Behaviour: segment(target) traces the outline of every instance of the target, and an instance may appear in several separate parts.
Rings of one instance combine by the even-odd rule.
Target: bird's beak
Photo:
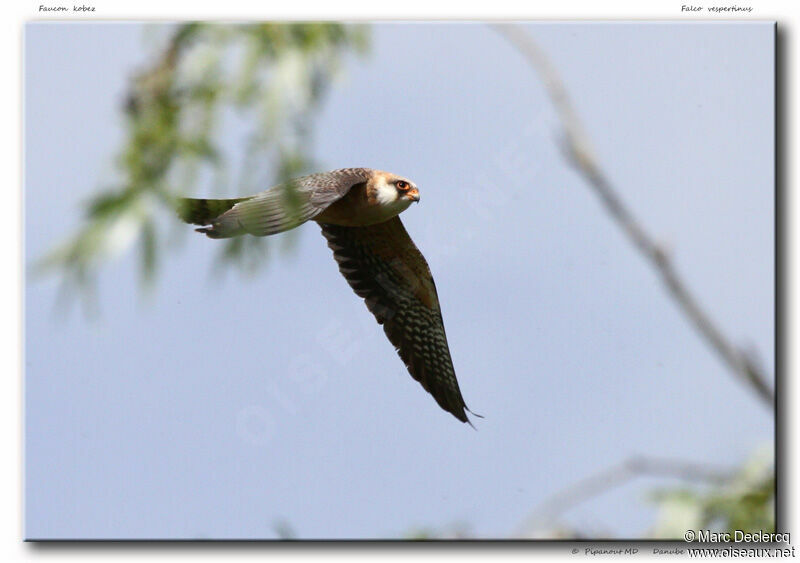
[[[410,190],[409,190],[406,195],[407,198],[414,202],[419,202],[420,198],[419,192],[418,189],[414,188]]]

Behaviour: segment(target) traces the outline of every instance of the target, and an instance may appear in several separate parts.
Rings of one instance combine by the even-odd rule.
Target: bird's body
[[[419,192],[413,182],[390,173],[364,168],[350,168],[306,176],[249,197],[223,200],[180,199],[179,214],[184,221],[203,226],[197,230],[212,238],[225,238],[244,235],[264,236],[286,231],[310,220],[319,223],[343,275],[358,296],[362,297],[413,376],[434,397],[441,407],[463,422],[467,422],[466,407],[458,386],[445,333],[436,289],[427,263],[405,230],[398,215],[419,199]]]

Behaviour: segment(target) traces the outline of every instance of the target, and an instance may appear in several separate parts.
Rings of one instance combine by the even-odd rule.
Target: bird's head
[[[406,178],[402,177],[386,172],[376,171],[367,184],[367,197],[377,205],[390,209],[399,213],[407,208],[414,202],[418,202],[420,199],[419,191],[416,184]]]

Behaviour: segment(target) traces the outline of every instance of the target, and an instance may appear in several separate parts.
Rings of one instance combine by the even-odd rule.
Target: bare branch
[[[628,483],[635,478],[644,476],[676,478],[686,481],[694,481],[720,485],[734,476],[734,472],[702,464],[664,458],[632,457],[616,465],[588,477],[553,495],[535,508],[522,526],[522,530],[534,529],[539,522],[551,522],[559,515],[569,509],[599,495]]]
[[[567,159],[583,177],[599,198],[605,209],[644,258],[652,265],[675,302],[690,322],[724,363],[742,382],[746,384],[768,405],[774,409],[775,401],[774,392],[768,383],[768,377],[750,354],[733,345],[726,337],[701,306],[682,278],[678,274],[669,255],[644,228],[619,196],[618,192],[602,171],[592,153],[587,136],[583,129],[560,77],[545,55],[525,31],[515,25],[492,24],[491,27],[511,43],[538,73],[550,98],[558,113],[564,128]]]

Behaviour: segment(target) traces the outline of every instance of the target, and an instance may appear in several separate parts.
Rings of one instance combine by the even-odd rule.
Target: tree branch
[[[491,24],[492,28],[512,44],[538,73],[549,96],[559,116],[564,130],[567,161],[576,168],[599,198],[606,211],[622,230],[641,255],[651,264],[680,310],[723,362],[739,380],[747,385],[768,405],[774,409],[775,403],[774,392],[767,382],[767,376],[751,355],[731,343],[702,307],[683,279],[678,274],[669,255],[646,230],[621,199],[618,192],[600,168],[590,148],[588,138],[583,129],[560,77],[545,55],[525,31],[515,25]]]
[[[677,478],[686,481],[695,481],[713,484],[722,484],[733,476],[733,472],[701,464],[666,458],[632,457],[616,465],[588,477],[553,495],[534,509],[521,528],[523,531],[533,529],[538,522],[550,521],[565,511],[605,492],[623,485],[635,478],[644,476]]]

